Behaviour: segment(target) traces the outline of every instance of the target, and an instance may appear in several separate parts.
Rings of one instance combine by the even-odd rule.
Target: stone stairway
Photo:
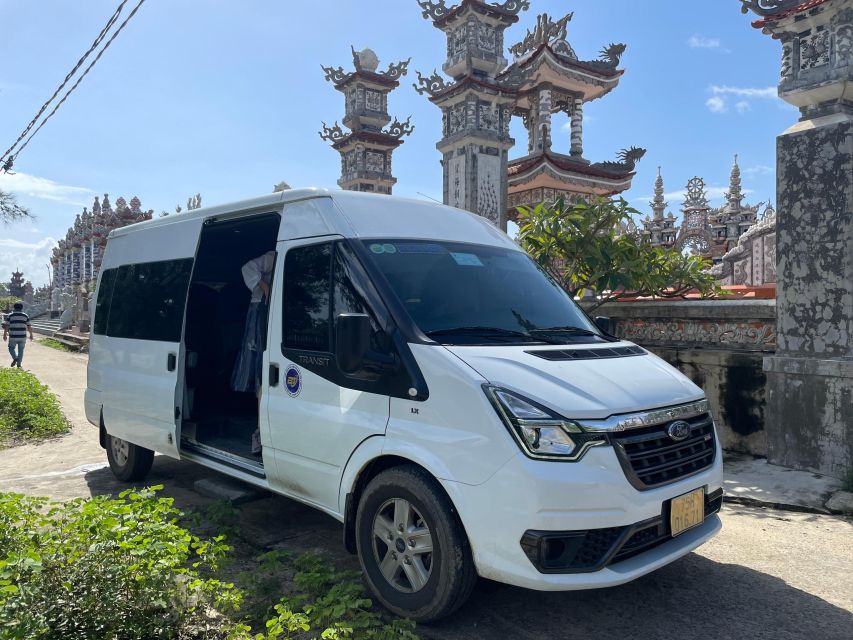
[[[58,318],[54,319],[50,319],[48,316],[42,316],[31,320],[31,325],[34,333],[50,336],[53,336],[60,331],[60,323]]]

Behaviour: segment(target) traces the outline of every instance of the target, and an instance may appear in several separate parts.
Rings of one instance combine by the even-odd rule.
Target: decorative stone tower
[[[25,291],[25,283],[23,273],[17,270],[12,273],[12,275],[9,287],[9,292],[12,297],[19,298],[23,298]]]
[[[644,228],[641,235],[654,246],[672,247],[675,243],[677,234],[675,226],[675,218],[671,211],[668,215],[664,214],[668,205],[664,196],[664,184],[659,166],[658,173],[655,183],[653,200],[650,204],[654,214],[652,218],[646,217],[642,222]]]
[[[742,204],[744,196],[741,185],[741,175],[737,160],[737,155],[735,155],[731,172],[729,190],[725,195],[727,203],[722,207],[713,211],[709,218],[709,224],[713,245],[712,258],[717,260],[725,253],[735,247],[740,237],[757,222],[758,209],[763,203],[753,206]]]
[[[396,118],[387,130],[382,129],[391,121],[388,111],[387,95],[399,85],[399,78],[406,74],[410,59],[389,66],[385,72],[377,72],[379,59],[370,48],[357,52],[353,48],[353,59],[355,71],[347,73],[342,68],[322,67],[326,80],[332,82],[335,88],[345,95],[345,116],[342,123],[352,131],[345,133],[337,122],[329,128],[324,121],[320,137],[329,142],[341,154],[341,177],[338,181],[339,187],[349,190],[390,194],[396,181],[392,174],[391,161],[393,150],[403,142],[402,137],[410,134],[414,128],[410,123],[411,117],[400,123]]]
[[[698,255],[706,255],[710,252],[711,244],[711,238],[708,219],[711,208],[707,199],[704,180],[698,176],[689,180],[687,184],[687,193],[682,205],[683,223],[679,231],[676,243],[679,249],[687,249]]]
[[[782,43],[782,62],[779,97],[800,109],[801,119],[777,138],[777,213],[776,218],[777,294],[777,351],[763,362],[768,381],[767,432],[769,461],[844,478],[853,470],[853,262],[853,12],[850,0],[742,0],[742,11],[752,10],[760,16],[752,25]]]
[[[512,0],[489,4],[480,0],[463,0],[453,8],[445,7],[445,0],[418,0],[424,18],[432,20],[434,26],[444,32],[447,38],[447,58],[441,69],[454,80],[448,84],[435,70],[432,76],[425,77],[418,73],[417,92],[429,94],[429,99],[442,110],[443,136],[436,146],[442,155],[444,203],[477,213],[501,228],[506,228],[507,155],[514,142],[508,132],[517,92],[518,78],[497,79],[498,74],[505,69],[507,62],[503,55],[504,30],[519,20],[517,13],[530,7],[528,0]]]
[[[508,48],[515,61],[498,76],[499,80],[517,77],[520,82],[513,114],[521,117],[528,132],[527,154],[510,161],[508,168],[508,218],[515,218],[518,206],[534,206],[542,202],[550,204],[560,199],[570,202],[587,201],[592,198],[613,196],[630,188],[636,163],[645,155],[645,149],[633,147],[620,151],[617,161],[592,163],[584,157],[583,136],[583,108],[585,103],[601,98],[617,87],[624,70],[617,68],[627,45],[614,43],[603,48],[597,60],[581,60],[568,41],[568,25],[573,17],[572,12],[557,20],[544,13],[537,17],[536,26],[527,32],[522,41]],[[570,138],[563,143],[568,153],[560,153],[552,129],[552,115],[562,112],[570,118]]]

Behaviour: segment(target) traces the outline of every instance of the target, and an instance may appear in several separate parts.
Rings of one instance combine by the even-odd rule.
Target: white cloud
[[[48,282],[48,266],[53,247],[57,244],[53,237],[46,237],[33,242],[26,242],[5,238],[0,239],[0,279],[7,280],[12,271],[18,269],[22,271],[26,280],[30,280],[37,287]]]
[[[719,49],[721,45],[720,39],[718,38],[707,37],[694,34],[687,41],[688,46],[692,48],[711,49]]]
[[[718,96],[712,96],[706,100],[705,104],[708,109],[713,113],[725,113],[728,109],[726,101],[722,98]]]
[[[585,127],[595,121],[595,119],[593,116],[585,114],[583,117],[583,126]],[[568,121],[564,122],[560,128],[565,132],[570,133],[571,129],[571,120],[569,119]]]
[[[766,175],[770,175],[775,173],[775,167],[768,165],[760,165],[751,166],[743,169],[743,173],[748,176]]]
[[[732,95],[745,98],[777,98],[777,87],[766,87],[762,88],[750,87],[737,87],[726,85],[711,85],[708,90],[715,95]]]
[[[0,174],[0,189],[20,195],[63,203],[81,206],[87,205],[88,195],[94,193],[91,189],[61,184],[49,179],[20,172],[9,174]]]
[[[777,89],[773,87],[738,87],[726,85],[710,85],[707,90],[713,95],[704,102],[707,108],[714,113],[726,113],[729,109],[728,98],[733,97],[740,98],[734,105],[737,112],[741,114],[752,110],[751,99],[773,99],[777,97]]]

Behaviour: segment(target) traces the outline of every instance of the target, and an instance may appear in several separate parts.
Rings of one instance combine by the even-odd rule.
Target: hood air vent
[[[634,356],[645,355],[647,352],[639,346],[629,346],[626,347],[580,349],[546,350],[526,351],[525,353],[551,361],[561,361],[584,360],[616,358],[630,356]]]

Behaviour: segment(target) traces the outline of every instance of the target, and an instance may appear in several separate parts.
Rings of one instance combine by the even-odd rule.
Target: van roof
[[[240,201],[207,207],[149,220],[113,230],[109,237],[114,238],[165,225],[178,224],[235,212],[257,210],[274,205],[320,197],[329,197],[338,204],[347,227],[358,237],[384,237],[388,236],[411,237],[428,237],[458,239],[462,237],[481,243],[516,246],[505,234],[493,226],[483,217],[463,210],[424,200],[327,188],[301,188],[287,190]]]

